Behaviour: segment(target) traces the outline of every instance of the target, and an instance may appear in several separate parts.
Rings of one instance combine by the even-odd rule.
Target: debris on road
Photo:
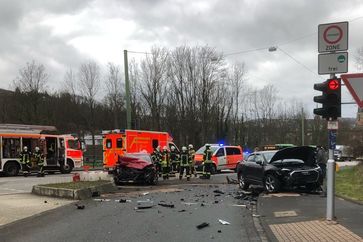
[[[146,206],[139,206],[135,207],[135,210],[140,210],[153,208],[155,206],[153,205],[150,205]]]
[[[198,228],[196,229],[201,229],[209,226],[209,223],[203,222],[203,223],[196,226]]]
[[[45,203],[47,203],[46,199],[44,202]]]
[[[220,194],[214,194],[215,197],[220,196],[222,195]]]
[[[230,223],[224,220],[220,219],[218,219],[219,223],[221,223],[223,225],[230,225]]]
[[[231,179],[227,176],[226,175],[227,184],[238,184],[238,181],[235,179]]]
[[[221,233],[223,231],[219,230],[218,229],[218,233]]]
[[[218,190],[214,190],[213,192],[219,194],[226,194],[224,192],[217,189]]]
[[[206,205],[203,203],[201,203],[201,207],[204,207]]]
[[[103,202],[108,202],[111,200],[109,199],[93,199],[94,201]]]
[[[188,205],[188,206],[192,205],[196,205],[199,203],[191,202],[183,202],[180,204]]]
[[[115,202],[124,203],[129,203],[133,201],[126,199],[118,199],[120,200],[115,200]]]
[[[149,194],[149,192],[145,192],[141,194],[144,195],[144,196]]]
[[[177,212],[186,212],[186,210],[184,209],[180,210]]]
[[[174,204],[160,203],[158,203],[158,205],[164,207],[173,208],[176,206]]]
[[[216,203],[216,204],[220,202],[217,200],[215,200],[214,203]]]
[[[241,204],[234,204],[230,206],[237,207],[247,207],[247,205]]]
[[[137,201],[138,205],[140,203],[152,203],[154,202],[149,199],[145,199],[147,200],[139,200]]]
[[[84,209],[85,207],[85,205],[80,205],[76,204],[74,205],[78,208],[76,209]]]

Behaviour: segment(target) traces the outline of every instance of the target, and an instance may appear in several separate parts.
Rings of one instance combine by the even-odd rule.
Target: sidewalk
[[[21,194],[16,194],[0,195],[0,228],[5,225],[16,221],[22,219],[43,213],[65,205],[73,203],[75,201],[71,200],[48,197],[34,195],[29,193],[25,193]]]
[[[325,220],[326,214],[326,198],[313,194],[283,193],[263,195],[259,198],[257,210],[264,228],[270,241],[359,241],[363,241],[363,205],[361,205],[344,200],[340,198],[336,198],[335,203],[335,214],[337,218],[336,222],[328,222]]]

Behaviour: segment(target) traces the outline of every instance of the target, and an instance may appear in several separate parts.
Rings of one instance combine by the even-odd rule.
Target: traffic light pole
[[[327,208],[326,219],[329,221],[334,220],[335,216],[335,166],[336,166],[334,158],[334,151],[336,143],[336,130],[329,129],[328,131],[329,135],[328,139],[329,147],[329,158],[327,162],[327,169],[326,173],[327,179],[326,178],[327,186]],[[331,74],[331,78],[335,78],[335,74]]]
[[[124,61],[125,79],[125,83],[126,109],[126,117],[127,121],[126,125],[127,129],[131,129],[131,114],[130,89],[129,77],[128,66],[128,55],[127,50],[124,50]]]

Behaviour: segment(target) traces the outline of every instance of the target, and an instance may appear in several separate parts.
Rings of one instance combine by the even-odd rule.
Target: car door
[[[216,160],[217,158],[217,170],[225,169],[225,167],[227,163],[225,151],[225,149],[226,148],[223,147],[219,148],[215,154]]]
[[[256,154],[255,159],[255,163],[253,169],[253,178],[256,182],[261,183],[262,183],[264,178],[263,179],[264,172],[265,160],[262,154]]]
[[[242,156],[241,151],[239,148],[235,147],[226,147],[226,155],[227,163],[226,167],[229,169],[235,169],[236,166],[238,162],[242,160]]]
[[[255,183],[260,184],[262,179],[260,177],[262,176],[263,172],[263,159],[262,155],[257,153],[258,154],[255,154],[253,161],[249,162],[249,170],[248,179],[252,181]],[[257,163],[257,162],[261,162],[262,163]]]
[[[253,154],[252,154],[248,156],[247,160],[243,163],[243,167],[242,172],[243,176],[248,180],[252,179],[251,178],[251,170],[254,164],[255,155]]]

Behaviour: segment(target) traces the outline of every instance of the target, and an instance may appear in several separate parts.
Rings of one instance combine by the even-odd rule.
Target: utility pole
[[[304,113],[304,109],[302,106],[301,113],[301,128],[302,126],[301,130],[302,134],[301,132],[301,141],[303,147],[304,145],[305,132],[304,121],[305,121],[304,118],[305,120]]]
[[[130,94],[130,87],[129,80],[128,65],[128,61],[127,50],[124,50],[124,62],[125,80],[125,85],[126,103],[126,107],[127,125],[127,129],[131,129],[131,111]]]

